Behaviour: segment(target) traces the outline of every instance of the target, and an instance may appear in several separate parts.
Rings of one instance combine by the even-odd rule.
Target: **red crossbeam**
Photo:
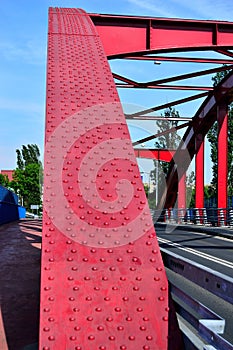
[[[128,16],[106,15],[92,14],[91,17],[96,26],[105,50],[106,54],[109,58],[122,58],[130,56],[140,56],[139,52],[146,54],[155,52],[158,53],[168,52],[189,51],[190,48],[198,50],[215,50],[231,57],[233,56],[227,49],[232,49],[233,37],[233,23],[224,21],[207,21],[179,19],[140,17]]]

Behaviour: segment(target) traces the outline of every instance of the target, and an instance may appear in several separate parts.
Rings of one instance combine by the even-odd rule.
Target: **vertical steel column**
[[[99,37],[94,26],[89,17],[84,11],[77,9],[50,9],[49,19],[47,82],[47,97],[44,194],[42,261],[41,272],[40,337],[39,350],[74,350],[141,349],[180,350],[178,325],[169,316],[169,298],[168,283],[153,224],[127,126],[111,72]]]
[[[186,171],[182,176],[179,181],[178,188],[178,209],[185,209],[186,207]]]
[[[196,147],[197,151],[195,161],[195,172],[196,176],[195,185],[196,189],[195,200],[195,207],[200,209],[204,207],[204,139],[202,134],[198,134],[196,137]]]
[[[217,186],[218,204],[218,208],[227,208],[227,187],[228,155],[227,157],[228,149],[228,107],[226,103],[218,106],[217,112],[218,130],[218,179]]]

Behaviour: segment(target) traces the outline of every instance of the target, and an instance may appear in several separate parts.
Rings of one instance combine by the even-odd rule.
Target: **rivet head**
[[[127,337],[130,339],[128,340],[134,341],[135,339],[135,337],[131,335],[132,336]]]

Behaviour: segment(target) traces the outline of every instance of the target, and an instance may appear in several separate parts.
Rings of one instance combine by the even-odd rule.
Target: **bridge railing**
[[[156,221],[169,223],[174,224],[181,224],[183,223],[210,226],[216,226],[221,227],[225,226],[228,227],[233,228],[233,208],[198,208],[186,209],[180,208],[182,209],[170,209],[156,210],[152,210],[152,214]]]
[[[233,350],[233,344],[229,343],[222,335],[224,332],[225,324],[225,320],[214,312],[195,299],[185,293],[173,284],[170,282],[170,289],[178,317],[180,328],[183,333],[185,345],[185,348],[190,349]],[[163,248],[161,248],[164,264],[169,269],[199,286],[222,299],[231,304],[233,303],[233,278],[231,278],[218,272],[179,256]]]

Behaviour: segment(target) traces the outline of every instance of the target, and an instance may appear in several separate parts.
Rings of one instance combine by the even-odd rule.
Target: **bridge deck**
[[[39,321],[40,267],[41,245],[41,231],[42,225],[40,220],[28,220],[27,219],[12,223],[0,226],[0,299],[1,303],[0,314],[0,350],[21,350],[25,347],[38,342]]]

